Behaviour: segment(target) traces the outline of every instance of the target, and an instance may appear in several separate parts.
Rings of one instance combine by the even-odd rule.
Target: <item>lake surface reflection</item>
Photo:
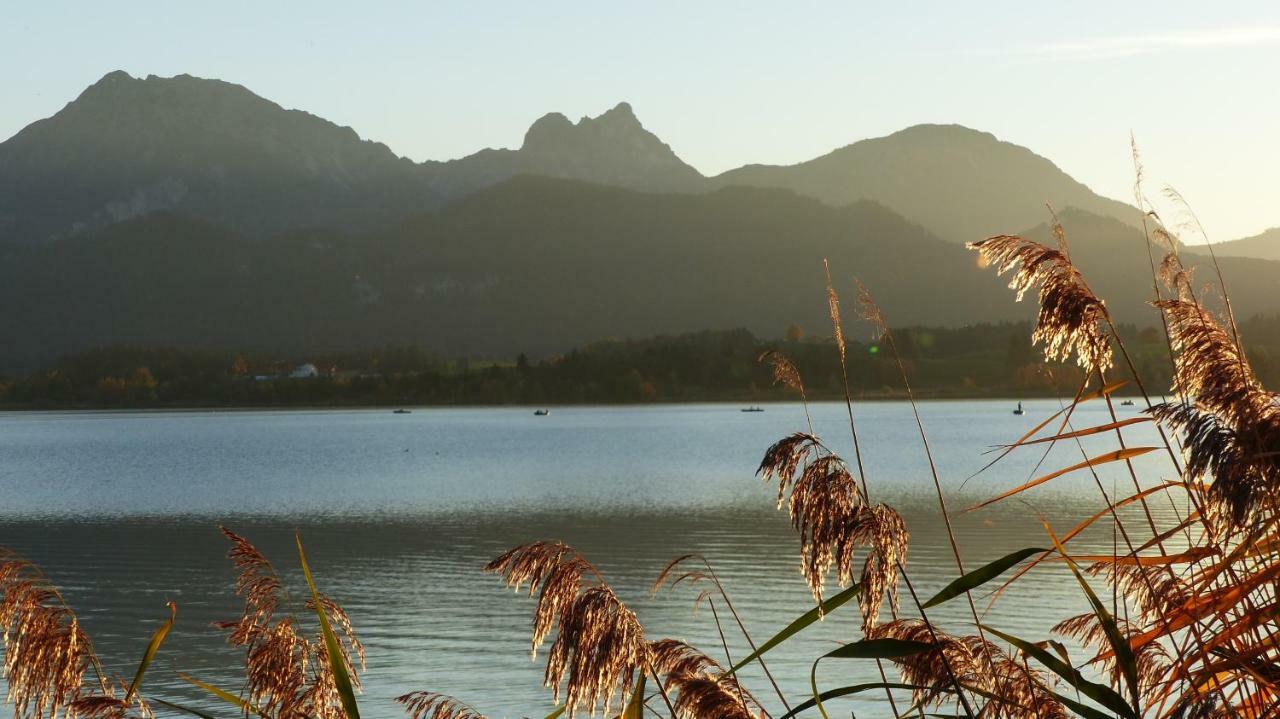
[[[479,568],[510,546],[537,539],[563,539],[594,560],[653,635],[682,638],[723,660],[724,650],[708,609],[693,610],[694,590],[648,594],[653,579],[672,557],[698,551],[714,564],[754,637],[765,638],[812,604],[798,571],[797,542],[784,513],[774,510],[776,490],[752,475],[764,450],[773,440],[807,425],[800,405],[769,405],[762,414],[714,404],[648,407],[565,407],[539,418],[524,408],[334,411],[107,413],[0,413],[0,484],[4,489],[0,542],[38,562],[62,586],[109,668],[129,676],[169,599],[179,606],[179,620],[147,678],[147,694],[228,713],[176,677],[177,669],[233,689],[241,659],[210,623],[239,615],[220,523],[251,539],[296,581],[293,531],[301,531],[322,589],[346,606],[369,653],[362,713],[369,718],[402,716],[390,698],[418,688],[454,694],[494,717],[542,716],[553,707],[541,683],[543,657],[530,661],[528,642],[533,600],[512,594]],[[921,595],[930,595],[957,576],[909,406],[878,402],[855,406],[873,498],[899,507],[913,535],[907,570]],[[990,459],[989,447],[1014,439],[1058,407],[1055,401],[1028,402],[1026,416],[1012,416],[1008,402],[923,402],[921,409],[950,506],[957,510],[1030,479],[1040,454],[1025,451],[964,482]],[[1045,541],[1038,511],[1062,531],[1099,507],[1095,481],[1087,474],[1062,478],[1013,503],[954,517],[958,539],[971,565]],[[1034,572],[991,608],[987,621],[1029,639],[1043,639],[1053,622],[1087,610],[1085,599],[1060,567]],[[857,637],[856,611],[848,607],[769,655],[771,669],[791,696],[807,697],[810,662],[831,645]],[[812,406],[815,428],[838,451],[851,454],[845,408],[838,403]],[[834,661],[820,672],[825,687],[876,680],[874,664]],[[956,632],[971,626],[964,602],[952,602],[930,615]],[[1082,554],[1110,552],[1110,525],[1077,541]],[[869,696],[834,706],[868,716],[887,715],[881,699]],[[1149,483],[1170,472],[1166,458],[1155,452],[1138,460]],[[1081,461],[1075,445],[1055,449],[1044,464],[1052,469]],[[772,711],[779,703],[754,668],[745,681]],[[1079,409],[1076,427],[1105,422],[1105,405]],[[1107,491],[1133,489],[1127,473],[1111,471],[1101,474]],[[1142,424],[1125,430],[1128,444],[1155,444],[1154,432]],[[745,641],[728,631],[730,655],[744,656]],[[1113,449],[1113,437],[1088,442],[1089,452]]]

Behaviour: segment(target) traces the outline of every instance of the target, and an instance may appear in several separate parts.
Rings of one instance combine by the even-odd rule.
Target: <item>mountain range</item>
[[[275,104],[238,85],[188,76],[136,78],[113,71],[59,111],[0,144],[0,336],[0,368],[30,368],[67,352],[107,344],[165,344],[289,353],[411,343],[449,354],[552,352],[597,339],[743,326],[772,337],[792,322],[821,333],[825,314],[821,260],[828,257],[846,292],[855,273],[872,289],[894,323],[948,325],[1026,318],[1030,307],[1018,304],[960,243],[1000,232],[1047,233],[1045,203],[1060,209],[1077,258],[1122,319],[1149,324],[1149,266],[1136,209],[1094,193],[1030,150],[961,126],[924,125],[852,144],[796,166],[751,165],[707,178],[641,125],[628,103],[577,123],[556,112],[534,121],[518,149],[487,149],[454,161],[415,163],[326,120]],[[1280,311],[1268,289],[1280,262],[1235,259],[1235,253],[1280,260],[1275,233],[1219,246],[1238,313]]]

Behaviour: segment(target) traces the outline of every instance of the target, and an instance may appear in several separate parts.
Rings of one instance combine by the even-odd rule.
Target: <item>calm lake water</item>
[[[220,523],[250,538],[296,581],[293,531],[300,530],[321,588],[346,606],[369,653],[362,713],[372,719],[403,716],[390,698],[410,690],[427,689],[456,695],[493,717],[543,716],[551,709],[550,692],[541,687],[544,652],[531,662],[528,643],[533,600],[510,592],[479,568],[510,546],[538,539],[563,539],[594,560],[653,635],[683,638],[724,660],[711,612],[693,607],[696,589],[650,595],[647,587],[670,558],[695,551],[712,561],[758,642],[812,605],[798,571],[798,545],[785,514],[774,509],[776,490],[753,475],[767,445],[806,424],[800,405],[768,405],[763,413],[741,413],[736,406],[711,404],[649,407],[564,407],[538,418],[527,408],[422,409],[400,416],[386,410],[246,412],[0,413],[0,543],[29,556],[63,588],[109,668],[129,677],[170,599],[179,605],[179,621],[147,677],[146,694],[230,714],[176,677],[179,670],[234,690],[240,657],[210,623],[239,615]],[[907,569],[921,595],[930,595],[957,576],[909,405],[877,402],[855,406],[873,498],[899,507],[913,535]],[[951,508],[959,509],[1032,478],[1041,453],[1025,449],[965,483],[990,458],[989,447],[1011,441],[1059,407],[1055,401],[1027,402],[1025,416],[1013,416],[1009,402],[925,402],[920,407]],[[1011,503],[955,517],[957,535],[970,567],[1017,549],[1046,542],[1038,511],[1063,531],[1099,507],[1095,481],[1085,473],[1061,478]],[[987,621],[1029,639],[1043,639],[1054,622],[1089,609],[1078,588],[1060,566],[1033,573],[991,608]],[[796,703],[807,697],[810,661],[840,641],[856,639],[856,612],[851,605],[768,656],[770,667]],[[843,404],[813,405],[814,427],[837,451],[853,456]],[[877,679],[873,663],[831,661],[819,674],[827,688]],[[956,600],[930,615],[955,632],[971,629],[966,604]],[[833,705],[864,717],[889,715],[881,695]],[[1148,483],[1170,473],[1167,458],[1155,452],[1138,461]],[[1110,528],[1077,540],[1081,553],[1110,552]],[[1086,405],[1076,412],[1076,427],[1106,422],[1105,405]],[[1072,444],[1054,451],[1043,465],[1051,470],[1081,461]],[[745,681],[772,711],[780,705],[756,670]],[[1125,429],[1129,445],[1156,443],[1150,427]],[[1102,472],[1105,487],[1133,488],[1127,472]],[[742,637],[727,630],[731,655],[745,656]],[[1112,436],[1086,443],[1090,452],[1114,449]]]

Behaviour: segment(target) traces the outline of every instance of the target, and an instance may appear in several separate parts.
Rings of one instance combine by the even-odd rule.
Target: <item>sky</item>
[[[325,117],[414,160],[457,158],[485,147],[518,147],[528,126],[546,112],[595,116],[625,99],[643,123],[702,173],[715,174],[746,163],[790,164],[918,123],[960,123],[1030,148],[1101,194],[1130,202],[1134,194],[1130,134],[1138,139],[1152,196],[1171,185],[1186,197],[1213,240],[1234,239],[1280,225],[1280,91],[1280,2],[917,2],[913,3],[595,2],[331,2],[327,0],[190,3],[135,1],[121,3],[3,0],[0,4],[0,139],[57,110],[104,74],[119,68],[135,76],[189,74],[236,82],[273,101]],[[1180,210],[1160,201],[1165,218],[1178,221]]]

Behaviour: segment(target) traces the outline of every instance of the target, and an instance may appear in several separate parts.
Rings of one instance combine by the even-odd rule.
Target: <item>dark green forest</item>
[[[368,352],[285,358],[166,348],[108,347],[68,356],[47,369],[20,377],[0,378],[0,406],[11,409],[341,406],[418,406],[422,405],[620,403],[712,401],[764,402],[791,399],[793,392],[773,384],[770,368],[757,361],[765,350],[779,350],[791,357],[801,372],[810,399],[835,399],[843,393],[837,354],[831,337],[806,337],[798,327],[790,327],[784,340],[764,340],[742,329],[589,344],[560,355],[541,358],[446,359],[415,347],[390,347]],[[1001,323],[954,329],[916,327],[895,331],[895,339],[917,396],[943,398],[1070,396],[1078,386],[1079,374],[1073,365],[1043,365],[1029,342],[1030,327],[1024,323]],[[862,399],[903,397],[900,371],[883,337],[849,340],[850,390]],[[1128,351],[1149,389],[1158,394],[1169,386],[1168,349],[1158,330],[1121,327]],[[1251,318],[1240,327],[1252,360],[1264,383],[1280,383],[1280,316]],[[315,365],[317,377],[290,377],[303,364]]]

